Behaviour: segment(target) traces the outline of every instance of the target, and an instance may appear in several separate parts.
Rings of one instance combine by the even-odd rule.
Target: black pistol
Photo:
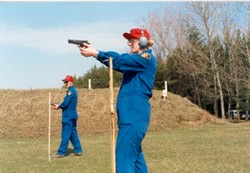
[[[85,46],[83,45],[84,43],[89,44],[91,44],[86,40],[78,40],[68,39],[68,43],[71,44],[81,45],[79,46],[81,47]]]
[[[51,103],[52,106],[56,106],[58,104],[56,103]]]

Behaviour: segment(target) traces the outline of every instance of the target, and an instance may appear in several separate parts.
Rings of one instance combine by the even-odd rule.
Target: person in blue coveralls
[[[68,75],[63,79],[63,81],[67,90],[66,89],[66,94],[62,103],[60,104],[55,104],[54,107],[55,110],[62,109],[62,124],[61,139],[61,143],[56,155],[52,156],[54,158],[61,158],[66,156],[66,154],[68,147],[69,142],[70,140],[74,149],[74,153],[77,157],[82,155],[82,149],[80,141],[78,136],[77,129],[77,123],[78,115],[77,111],[78,95],[77,91],[73,85],[74,79],[72,76]]]
[[[142,148],[142,143],[148,128],[150,120],[150,114],[151,106],[148,100],[152,97],[152,93],[157,67],[157,58],[152,54],[152,50],[149,48],[153,45],[153,41],[150,38],[149,32],[143,28],[134,28],[122,35],[128,40],[128,45],[130,48],[130,53],[125,53],[121,54],[111,51],[103,51],[95,49],[92,45],[86,44],[82,47],[78,45],[81,55],[88,57],[93,56],[99,61],[109,67],[109,58],[112,57],[113,61],[113,69],[123,73],[123,81],[118,93],[116,106],[118,118],[118,134],[116,144],[116,173],[148,173],[147,165],[144,156]]]

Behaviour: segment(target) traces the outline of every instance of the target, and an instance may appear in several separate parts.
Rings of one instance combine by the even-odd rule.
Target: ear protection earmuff
[[[141,29],[141,33],[142,35],[139,39],[139,43],[140,49],[145,49],[148,45],[148,40],[144,35],[144,31],[145,30]]]

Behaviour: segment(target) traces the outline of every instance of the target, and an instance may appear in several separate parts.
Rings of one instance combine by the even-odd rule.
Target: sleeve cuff
[[[98,60],[103,63],[103,62],[105,59],[105,53],[102,51],[98,51],[97,60]]]

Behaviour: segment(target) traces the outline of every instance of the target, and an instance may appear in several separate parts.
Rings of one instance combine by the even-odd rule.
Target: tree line
[[[249,111],[250,107],[250,51],[249,30],[247,30],[247,20],[244,24],[238,22],[238,15],[243,12],[247,12],[249,4],[246,2],[188,2],[180,9],[170,8],[168,7],[149,14],[141,24],[150,30],[151,36],[154,41],[153,51],[158,59],[158,67],[154,89],[164,89],[164,80],[168,80],[168,87],[169,91],[186,97],[202,108],[221,118],[227,118],[225,113],[229,110],[234,109]],[[93,88],[103,88],[108,87],[108,70],[105,66],[98,68],[95,66],[81,77],[76,77],[75,85],[80,88],[88,87],[88,79],[91,78]],[[114,75],[115,86],[120,86],[122,79],[121,73],[115,72]]]

